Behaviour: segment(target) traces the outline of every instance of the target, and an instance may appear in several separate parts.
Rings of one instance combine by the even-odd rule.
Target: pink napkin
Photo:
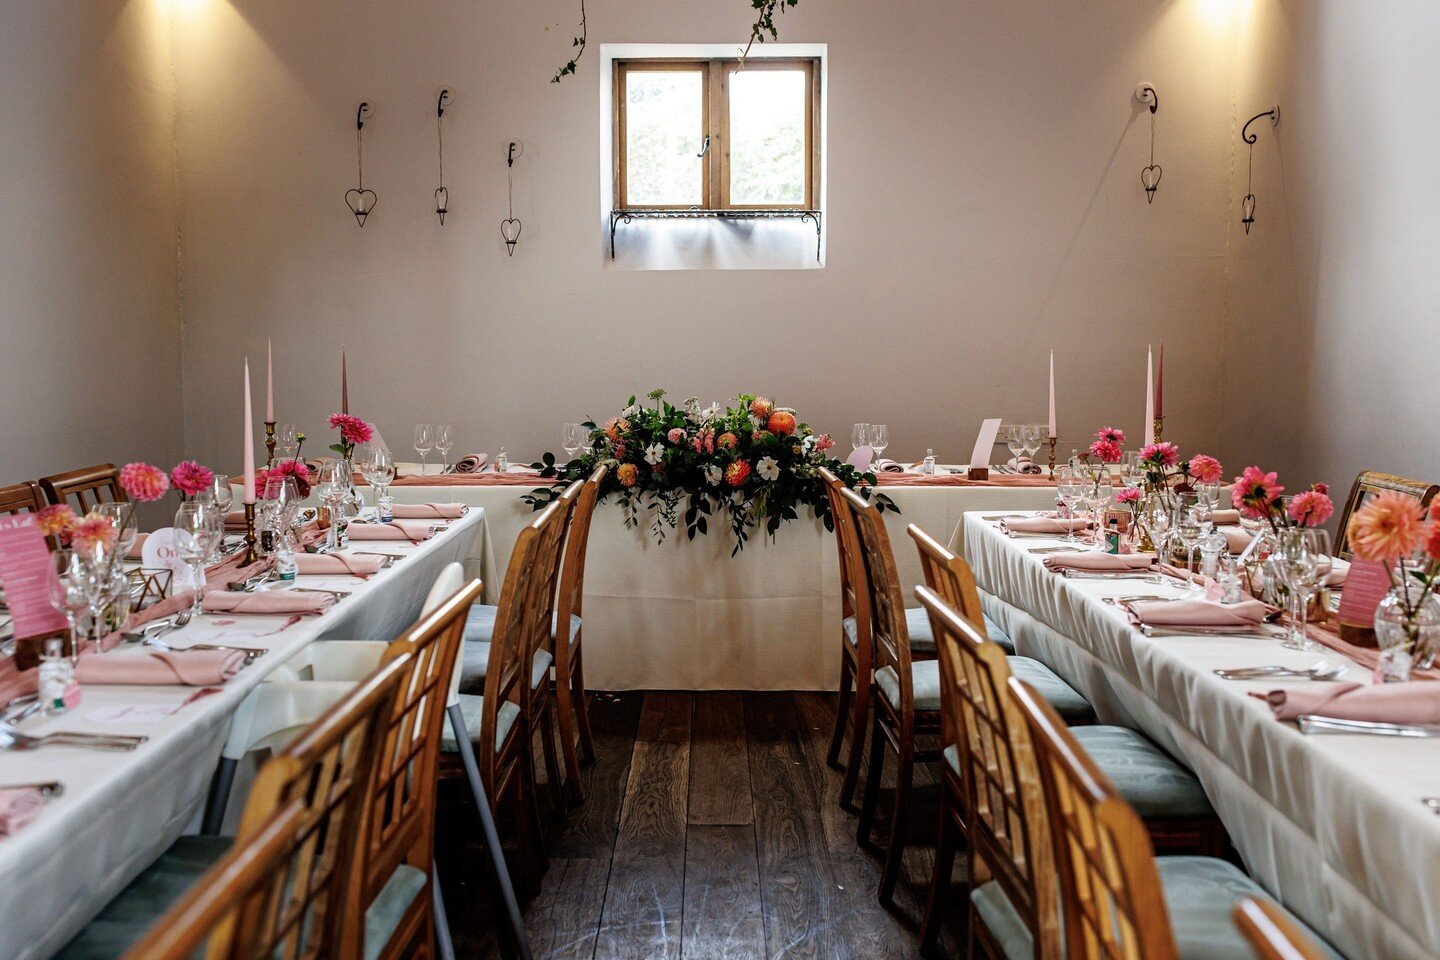
[[[1328,683],[1302,687],[1282,688],[1251,695],[1267,701],[1278,720],[1292,720],[1301,715],[1316,715],[1338,719],[1403,724],[1440,724],[1440,682],[1413,681],[1406,683],[1373,685]]]
[[[38,817],[45,804],[44,796],[38,787],[18,787],[14,788],[0,788],[0,837],[12,835]]]
[[[882,458],[878,458],[872,461],[871,466],[872,471],[878,472],[901,473],[905,472],[907,468],[904,464],[890,459]]]
[[[409,540],[417,543],[430,538],[433,534],[431,528],[433,521],[411,520],[397,520],[384,524],[370,523],[352,524],[347,528],[350,540],[359,541],[392,540]]]
[[[142,532],[137,534],[136,539],[126,554],[126,559],[131,560],[141,560],[143,557],[143,546],[150,533]]]
[[[1212,511],[1211,516],[1211,520],[1216,526],[1237,525],[1240,519],[1240,514],[1238,510],[1234,509],[1217,509]]]
[[[224,682],[238,673],[245,663],[245,653],[237,650],[178,650],[173,652],[155,651],[144,653],[83,654],[79,659],[76,668],[76,679],[80,684],[169,685],[210,686]]]
[[[422,504],[393,504],[393,516],[397,519],[451,520],[462,518],[468,511],[468,506],[460,503],[437,503],[430,502]]]
[[[488,461],[488,456],[483,453],[476,453],[463,456],[454,464],[454,472],[462,474],[480,473],[485,467]]]
[[[294,558],[297,564],[299,575],[324,575],[351,576],[367,578],[378,573],[382,566],[383,558],[364,556],[347,556],[340,554],[321,554],[297,553]]]
[[[1272,609],[1261,601],[1251,599],[1227,605],[1207,600],[1179,600],[1134,602],[1126,605],[1137,623],[1160,627],[1242,627],[1258,625]]]
[[[1227,539],[1229,553],[1239,555],[1249,546],[1253,539],[1252,535],[1239,526],[1218,526],[1217,528]]]
[[[1052,570],[1070,569],[1088,572],[1115,572],[1146,571],[1152,569],[1155,563],[1155,557],[1148,554],[1111,554],[1095,551],[1047,555],[1042,561],[1046,568]]]
[[[251,592],[220,590],[210,591],[201,603],[205,613],[224,613],[266,615],[320,614],[333,604],[335,599],[331,594],[281,589]]]
[[[1088,528],[1088,521],[1077,518],[1064,519],[1044,515],[1040,516],[1006,519],[1000,522],[1001,529],[1007,532],[1063,535],[1071,530],[1078,533]]]

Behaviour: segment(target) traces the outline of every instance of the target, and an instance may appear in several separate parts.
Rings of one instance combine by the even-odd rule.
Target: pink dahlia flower
[[[1274,472],[1267,473],[1255,466],[1249,466],[1243,471],[1242,476],[1235,479],[1232,491],[1232,504],[1244,516],[1251,519],[1264,519],[1275,513],[1275,503],[1285,488],[1277,482],[1279,476]]]
[[[108,517],[95,513],[90,513],[76,521],[71,532],[71,542],[77,549],[90,550],[112,547],[117,539],[117,532],[114,522]]]
[[[1297,524],[1304,527],[1318,527],[1327,522],[1334,513],[1335,508],[1332,500],[1327,494],[1311,489],[1296,495],[1291,501],[1288,511],[1289,517]]]
[[[146,502],[159,500],[169,488],[169,479],[164,471],[157,467],[141,462],[131,462],[121,468],[118,479],[122,488],[132,500]]]
[[[1348,533],[1353,552],[1362,559],[1390,563],[1410,557],[1426,537],[1428,527],[1414,499],[1393,491],[1386,491],[1369,498],[1350,520]]]
[[[1198,482],[1204,484],[1214,484],[1219,482],[1223,475],[1223,467],[1217,459],[1209,455],[1198,454],[1189,461],[1188,467],[1190,475]]]
[[[331,414],[328,420],[329,426],[340,430],[342,439],[349,444],[369,443],[373,436],[373,427],[363,419],[344,413]]]
[[[172,486],[186,496],[193,496],[205,490],[209,489],[213,482],[214,476],[213,471],[195,461],[183,461],[173,468],[170,478]]]
[[[1177,445],[1171,442],[1162,442],[1145,445],[1141,450],[1141,459],[1164,469],[1174,468],[1179,462],[1179,451]]]
[[[686,434],[683,428],[675,427],[668,432],[667,438],[671,444],[679,444],[684,441]]]

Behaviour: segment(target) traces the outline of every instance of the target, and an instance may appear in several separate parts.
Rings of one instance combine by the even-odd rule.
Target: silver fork
[[[268,648],[234,646],[199,643],[184,647],[175,647],[153,638],[149,638],[145,641],[147,645],[163,652],[182,652],[188,650],[237,651],[245,653],[247,663],[268,653]]]
[[[0,750],[27,751],[50,745],[65,745],[120,752],[132,751],[139,745],[148,741],[148,737],[90,734],[74,732],[59,732],[41,736],[23,734],[7,726],[0,725]]]
[[[1332,664],[1322,660],[1308,669],[1295,669],[1278,666],[1264,666],[1251,668],[1219,669],[1212,671],[1223,679],[1235,680],[1279,678],[1301,678],[1324,682],[1336,679],[1348,672],[1349,664]]]

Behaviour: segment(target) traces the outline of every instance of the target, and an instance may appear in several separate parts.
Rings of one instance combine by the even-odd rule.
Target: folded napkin
[[[877,458],[870,463],[872,471],[894,473],[904,473],[908,468],[900,462],[885,458]]]
[[[1159,627],[1244,627],[1260,624],[1272,609],[1261,601],[1251,599],[1227,605],[1207,600],[1137,601],[1127,605],[1134,620],[1141,624]]]
[[[37,818],[44,807],[45,802],[44,795],[38,787],[15,787],[13,788],[0,788],[0,837],[11,835]]]
[[[1252,695],[1267,702],[1278,720],[1292,720],[1302,715],[1316,715],[1338,719],[1403,724],[1440,724],[1440,682],[1414,681],[1407,683],[1364,685],[1357,683],[1335,684],[1319,684],[1303,687],[1282,688]]]
[[[275,590],[248,592],[223,590],[215,590],[207,593],[202,602],[202,609],[207,613],[223,613],[267,615],[321,614],[334,603],[335,597],[326,593],[279,589]]]
[[[228,512],[224,521],[224,530],[233,532],[246,530],[245,513],[241,510]]]
[[[434,534],[431,529],[432,521],[398,519],[388,523],[365,523],[351,524],[347,529],[351,541],[406,540],[417,543],[430,538]]]
[[[461,503],[437,503],[429,502],[421,504],[394,504],[392,509],[394,518],[401,519],[451,520],[462,518],[468,511],[468,506]]]
[[[1006,465],[1021,474],[1041,474],[1042,468],[1028,457],[1023,457],[1013,458],[1008,461]]]
[[[1070,569],[1087,572],[1121,572],[1150,570],[1155,565],[1155,557],[1148,554],[1110,554],[1098,551],[1085,551],[1085,552],[1054,554],[1045,556],[1042,561],[1046,568],[1052,570]]]
[[[1331,557],[1331,571],[1326,581],[1326,586],[1333,588],[1341,588],[1346,582],[1350,568],[1350,563],[1342,558]]]
[[[474,453],[463,456],[457,460],[454,466],[454,472],[464,474],[478,473],[484,469],[488,461],[488,456],[483,453]]]
[[[78,659],[75,678],[81,685],[94,684],[211,686],[221,683],[236,675],[244,665],[246,653],[236,650],[178,650],[173,652],[155,651],[141,653],[85,654]]]
[[[1239,511],[1235,509],[1217,509],[1212,511],[1211,520],[1216,526],[1235,525],[1239,524],[1240,516]]]
[[[142,532],[137,534],[135,541],[126,553],[126,560],[143,560],[143,546],[150,533]]]
[[[297,553],[294,557],[300,575],[320,575],[351,576],[367,578],[376,574],[382,568],[383,558],[367,556],[348,556],[336,553],[324,554]]]
[[[1237,555],[1244,552],[1254,538],[1250,533],[1238,526],[1217,526],[1217,528],[1227,539],[1229,553]]]
[[[1078,533],[1088,529],[1088,521],[1077,518],[1062,518],[1042,515],[1041,516],[1014,518],[1001,520],[1001,529],[1009,532],[1062,535],[1070,531]]]

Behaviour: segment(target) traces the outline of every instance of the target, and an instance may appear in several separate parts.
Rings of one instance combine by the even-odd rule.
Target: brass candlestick
[[[1048,452],[1049,476],[1052,480],[1055,476],[1056,448],[1057,438],[1053,436],[1048,438]]]
[[[1157,416],[1153,419],[1152,428],[1152,442],[1157,443],[1161,442],[1163,432],[1164,416]]]
[[[243,507],[245,520],[245,532],[244,536],[245,550],[240,563],[241,567],[246,567],[256,562],[259,558],[255,551],[256,538],[255,525],[255,503],[245,503]]]
[[[267,451],[267,468],[274,464],[274,454],[276,443],[275,431],[276,429],[276,421],[264,421],[265,433],[265,439],[264,444]]]

